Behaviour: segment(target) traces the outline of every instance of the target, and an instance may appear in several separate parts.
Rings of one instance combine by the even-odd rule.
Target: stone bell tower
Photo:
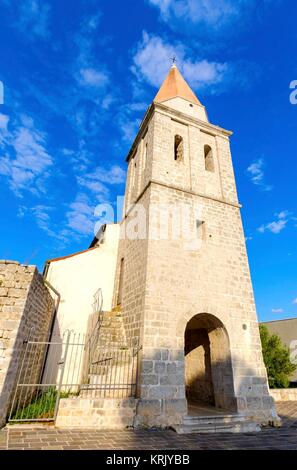
[[[253,293],[229,144],[231,132],[210,123],[205,109],[183,78],[177,67],[173,65],[144,118],[127,158],[128,166],[124,215],[121,226],[114,304],[120,304],[127,337],[139,339],[142,349],[139,361],[138,380],[138,403],[135,424],[147,426],[178,426],[192,406],[199,405],[241,414],[259,423],[266,423],[277,419],[273,400],[269,394],[266,372],[263,361]]]

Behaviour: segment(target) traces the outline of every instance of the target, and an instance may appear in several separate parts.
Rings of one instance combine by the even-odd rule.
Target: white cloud
[[[135,137],[141,121],[140,119],[134,119],[124,114],[119,117],[119,125],[123,135],[124,140],[128,141],[126,142],[132,142]]]
[[[37,205],[31,209],[32,212],[35,217],[38,226],[51,237],[56,237],[56,233],[50,228],[51,226],[51,219],[49,213],[49,212],[53,210],[53,208],[45,205]]]
[[[17,215],[17,217],[23,219],[23,218],[33,216],[38,227],[43,231],[49,236],[56,239],[61,241],[65,241],[64,237],[61,237],[56,226],[54,226],[52,219],[50,215],[54,210],[54,207],[48,206],[44,204],[37,204],[37,205],[29,207],[25,205],[19,205]]]
[[[106,198],[109,194],[109,191],[107,187],[99,181],[97,181],[94,179],[86,177],[77,177],[77,180],[79,185],[88,189],[92,192],[98,196],[106,196]]]
[[[95,31],[97,29],[101,19],[102,15],[102,14],[97,8],[97,13],[92,15],[90,15],[83,21],[82,26],[82,31],[84,31],[86,33],[91,33]]]
[[[135,138],[138,129],[141,122],[141,116],[143,116],[144,112],[147,108],[147,103],[140,101],[135,101],[137,102],[127,103],[118,107],[119,112],[118,113],[116,119],[117,126],[122,133],[124,141],[131,142]]]
[[[122,168],[117,165],[113,165],[109,170],[102,167],[98,167],[93,171],[77,178],[79,185],[80,185],[88,189],[98,197],[103,197],[108,198],[109,194],[109,190],[108,185],[122,184],[125,181],[126,173]]]
[[[72,203],[68,207],[66,214],[66,222],[65,224],[66,230],[72,229],[78,237],[89,235],[94,232],[95,224],[98,222],[95,217],[94,210],[98,203],[98,201],[106,203],[108,200],[110,193],[110,185],[115,185],[123,183],[125,180],[126,173],[119,165],[114,165],[107,169],[102,167],[98,167],[93,171],[80,176],[77,179],[79,186],[90,191],[91,197],[90,197],[84,192],[80,192]]]
[[[293,301],[292,303],[295,304],[297,304],[297,296]]]
[[[66,214],[66,226],[71,229],[75,231],[79,235],[85,236],[89,235],[93,232],[95,220],[94,219],[94,211],[96,205],[92,206],[88,198],[85,194],[78,194],[74,202],[69,205],[69,209]]]
[[[12,130],[5,133],[2,142],[0,138],[0,174],[7,177],[11,188],[16,194],[20,195],[22,191],[27,190],[37,193],[43,191],[42,185],[38,184],[40,178],[44,179],[48,175],[47,171],[53,163],[53,159],[47,149],[47,135],[36,128],[32,119],[25,115],[21,115],[20,121],[11,125]]]
[[[226,63],[222,63],[210,62],[206,60],[202,60],[199,62],[194,63],[190,61],[185,61],[182,67],[185,78],[194,86],[200,86],[204,85],[213,84],[220,82],[224,79],[224,75],[227,73],[228,67]]]
[[[280,219],[284,219],[288,217],[289,215],[290,217],[290,212],[286,210],[282,211],[278,213],[275,213],[276,216]]]
[[[278,221],[274,221],[266,225],[262,225],[262,226],[258,228],[259,233],[263,233],[267,230],[275,234],[277,234],[281,232],[285,227],[287,223],[287,221],[285,220],[280,220]]]
[[[100,167],[97,167],[97,168],[93,174],[93,175],[101,181],[111,184],[120,184],[124,182],[125,181],[126,173],[121,167],[117,165],[113,165],[108,171]]]
[[[49,23],[50,5],[46,1],[42,0],[23,0],[20,2],[18,2],[18,7],[16,24],[17,28],[29,38],[34,38],[36,37],[46,39],[49,35]]]
[[[136,102],[134,103],[130,103],[125,106],[125,108],[132,112],[135,111],[144,111],[146,110],[148,106],[147,103],[143,102]]]
[[[169,12],[171,4],[172,4],[172,0],[148,0],[149,3],[159,8],[162,15],[166,18]]]
[[[1,132],[5,132],[7,131],[7,127],[9,120],[9,116],[2,114],[0,114],[0,130]]]
[[[179,46],[175,48],[171,45],[167,44],[158,36],[149,36],[147,32],[143,32],[143,39],[139,44],[136,52],[133,58],[134,65],[132,67],[132,71],[138,76],[144,79],[153,86],[158,87],[168,72],[171,56],[176,55],[178,59],[182,59],[184,54],[183,48]]]
[[[65,67],[65,73],[73,84],[63,95],[64,102],[60,105],[64,116],[66,115],[79,140],[89,143],[83,147],[88,149],[88,144],[98,138],[98,131],[109,117],[109,108],[117,99],[117,93],[112,86],[112,75],[108,68],[98,53],[102,48],[98,48],[98,45],[105,37],[97,31],[101,15],[100,11],[97,14],[84,17],[81,22],[77,31],[73,37],[74,48],[73,58],[72,62]],[[84,153],[84,149],[80,148],[77,158],[80,162],[80,155]],[[39,97],[44,103],[44,97]],[[54,111],[59,113],[59,108]]]
[[[258,161],[250,165],[247,170],[252,176],[251,177],[252,181],[256,184],[261,184],[263,180],[264,176],[264,174],[262,170],[263,164],[263,160],[258,160]]]
[[[281,212],[276,214],[277,218],[278,219],[267,224],[264,224],[257,229],[260,233],[264,233],[265,231],[269,231],[275,234],[279,234],[286,226],[289,220],[287,217],[290,213],[287,211],[283,211]]]
[[[247,169],[247,171],[253,184],[257,185],[258,186],[262,189],[266,191],[270,191],[274,188],[270,185],[265,184],[264,171],[264,160],[261,158],[251,164]]]
[[[1,146],[7,136],[8,130],[9,117],[7,115],[1,114],[0,115],[0,153],[1,151]],[[1,159],[0,161],[0,168],[1,166]],[[0,159],[1,157],[1,152],[0,154]]]
[[[108,80],[108,78],[107,74],[102,71],[94,69],[95,68],[85,68],[80,70],[81,83],[88,86],[99,87],[99,88],[103,87],[107,84]]]
[[[281,220],[272,222],[268,224],[267,223],[266,229],[270,230],[273,233],[277,234],[279,233],[285,228],[288,221],[283,219]]]
[[[130,68],[139,79],[143,79],[153,86],[159,87],[167,74],[170,64],[170,59],[173,55],[177,57],[178,67],[185,78],[193,86],[201,86],[213,85],[219,83],[223,80],[228,68],[227,64],[223,63],[211,62],[205,59],[194,61],[189,57],[187,57],[187,52],[183,44],[177,43],[174,45],[168,43],[158,36],[150,35],[144,31],[142,40],[139,44],[133,58],[133,66]]]
[[[272,311],[272,313],[276,313],[277,314],[282,313],[285,311],[281,308],[273,308]]]
[[[79,30],[74,38],[77,53],[75,62],[73,67],[74,69],[74,76],[76,79],[78,84],[84,86],[88,86],[91,88],[96,88],[95,92],[98,93],[98,88],[104,89],[104,87],[109,83],[109,75],[104,65],[100,61],[100,65],[95,52],[95,46],[98,36],[96,32],[100,20],[101,14],[99,11],[96,15],[92,15],[85,18],[81,22]],[[92,94],[88,96],[84,95],[87,98],[94,98]]]
[[[192,30],[195,26],[198,33],[202,26],[210,28],[214,31],[217,31],[229,25],[236,22],[237,27],[240,19],[240,26],[243,22],[243,16],[249,12],[255,4],[255,0],[226,0],[148,0],[148,3],[156,7],[160,10],[161,19],[169,24],[173,28],[177,23],[187,25]],[[197,29],[198,24],[200,28]]]
[[[110,94],[106,94],[103,99],[101,105],[102,109],[104,110],[108,110],[112,104],[115,100],[115,98]]]

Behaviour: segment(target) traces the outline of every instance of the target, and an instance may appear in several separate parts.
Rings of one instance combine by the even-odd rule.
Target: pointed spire
[[[196,104],[201,105],[201,104],[196,96],[182,76],[174,62],[171,67],[167,76],[163,82],[157,94],[154,99],[154,101],[160,103],[176,97],[180,97],[186,100]]]

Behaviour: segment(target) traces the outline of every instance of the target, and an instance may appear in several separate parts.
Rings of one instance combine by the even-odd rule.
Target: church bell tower
[[[266,372],[263,361],[253,292],[230,150],[229,139],[232,133],[209,122],[206,110],[179,72],[177,66],[173,65],[145,116],[127,158],[128,166],[124,214],[121,226],[114,304],[120,304],[127,338],[138,338],[142,347],[138,366],[137,411],[135,423],[140,426],[180,426],[191,407],[199,404],[214,409],[222,409],[245,416],[257,423],[267,423],[277,418],[273,400],[269,394]]]

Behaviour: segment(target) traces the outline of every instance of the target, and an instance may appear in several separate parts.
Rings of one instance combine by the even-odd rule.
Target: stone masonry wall
[[[102,429],[123,429],[133,426],[136,410],[137,400],[133,398],[85,398],[76,397],[61,399],[55,426],[62,428],[69,427],[73,428],[78,427]]]
[[[4,425],[11,405],[19,373],[24,341],[27,337],[32,327],[34,327],[30,338],[35,340],[44,341],[48,340],[50,328],[54,311],[54,302],[51,296],[35,266],[22,265],[18,262],[1,260],[0,265],[0,426]],[[30,356],[28,356],[27,370],[31,374],[31,380],[38,380],[43,361],[30,365]],[[26,381],[26,376],[21,379]]]
[[[266,372],[263,361],[253,294],[243,235],[239,208],[219,202],[194,196],[155,184],[151,190],[151,197],[163,203],[168,202],[176,206],[182,200],[190,205],[198,202],[202,207],[202,214],[206,229],[205,239],[199,250],[186,250],[183,239],[149,241],[146,278],[142,369],[140,391],[140,396],[145,402],[150,401],[150,422],[168,423],[169,413],[165,411],[168,404],[177,410],[185,406],[184,365],[184,335],[187,322],[196,315],[205,313],[214,316],[222,322],[229,337],[232,362],[233,377],[226,377],[226,394],[232,396],[231,387],[233,385],[239,411],[260,422],[267,422],[275,415],[273,401],[269,395]],[[155,411],[151,410],[155,404]]]
[[[290,388],[286,389],[270,389],[270,394],[274,399],[276,402],[281,401],[297,401],[297,388]]]
[[[264,423],[277,418],[272,398],[269,394],[266,372],[263,361],[255,306],[230,150],[228,132],[189,119],[157,105],[149,126],[147,166],[150,170],[151,183],[140,199],[148,214],[152,205],[176,207],[181,203],[189,208],[192,228],[197,223],[195,209],[198,205],[201,210],[199,218],[204,224],[202,244],[198,249],[189,249],[179,234],[176,238],[129,240],[121,241],[119,258],[124,256],[126,263],[124,274],[122,307],[126,326],[130,329],[139,330],[142,347],[138,393],[139,401],[137,409],[136,426],[166,426],[178,423],[186,412],[184,338],[187,322],[196,315],[207,314],[216,318],[225,328],[230,348],[225,359],[217,358],[217,362],[231,362],[231,373],[223,376],[220,385],[220,394],[233,406],[235,397],[237,410],[256,420]],[[184,144],[183,161],[174,161],[174,138],[176,134],[182,136]],[[214,157],[214,173],[206,170],[204,160],[204,145],[211,145]],[[158,233],[161,221],[148,215],[147,227],[151,232]],[[124,224],[133,218],[131,211]],[[138,192],[135,188],[133,200]]]
[[[122,299],[121,311],[127,338],[136,338],[141,340],[141,335],[143,322],[142,315],[144,310],[145,290],[145,280],[147,256],[147,242],[146,238],[140,239],[131,239],[124,235],[133,230],[133,226],[137,227],[137,223],[132,222],[137,219],[137,205],[121,223],[121,233],[119,245],[117,265],[116,284],[114,303],[116,304],[120,266],[120,260],[124,257],[124,267]],[[150,190],[148,189],[143,196],[141,201],[146,208]],[[148,226],[148,213],[145,214],[146,224]]]

